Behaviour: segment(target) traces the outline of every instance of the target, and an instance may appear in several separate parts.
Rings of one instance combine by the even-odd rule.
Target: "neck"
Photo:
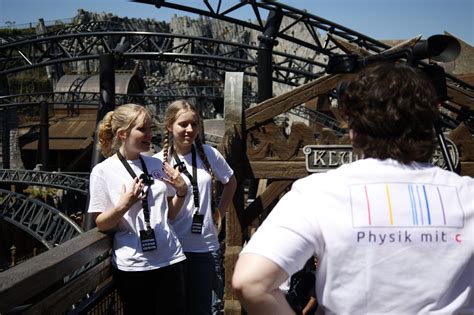
[[[177,145],[175,142],[173,145],[173,148],[177,154],[184,155],[185,155],[191,152],[192,145],[188,146],[188,145],[185,146],[181,145]]]
[[[135,160],[139,158],[140,154],[139,152],[135,153],[136,152],[127,152],[122,148],[118,150],[126,160]]]

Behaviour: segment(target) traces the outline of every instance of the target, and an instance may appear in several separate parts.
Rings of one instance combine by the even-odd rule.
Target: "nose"
[[[186,132],[192,132],[194,129],[192,124],[188,124],[186,127]]]

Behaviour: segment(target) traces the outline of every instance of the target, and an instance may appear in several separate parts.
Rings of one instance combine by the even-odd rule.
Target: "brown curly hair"
[[[406,164],[413,161],[420,162],[425,162],[429,161],[436,147],[434,124],[437,117],[437,101],[436,92],[430,81],[421,70],[403,63],[377,63],[364,68],[348,84],[341,97],[342,112],[347,120],[349,128],[353,130],[354,134],[352,141],[352,145],[355,152],[367,157],[382,159],[392,158]]]

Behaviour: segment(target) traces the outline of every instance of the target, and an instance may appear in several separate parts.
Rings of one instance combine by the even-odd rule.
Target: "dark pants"
[[[125,315],[140,314],[181,315],[186,315],[186,291],[185,284],[186,262],[185,261],[168,266],[148,271],[134,272],[126,272],[118,270],[114,268],[114,278],[117,289],[123,305]]]
[[[211,252],[205,253],[199,253],[185,252],[187,259],[187,281],[188,313],[190,315],[212,315],[212,293],[214,284],[214,280],[216,272],[215,268],[214,259]]]

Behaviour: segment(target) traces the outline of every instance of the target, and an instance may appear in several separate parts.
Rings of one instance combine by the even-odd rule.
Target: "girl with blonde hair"
[[[200,133],[202,125],[201,119],[195,106],[183,100],[179,100],[170,104],[165,114],[165,127],[163,145],[163,150],[156,155],[160,159],[169,163],[181,171],[188,187],[189,192],[185,198],[183,208],[171,223],[177,234],[187,258],[187,276],[188,314],[212,314],[212,293],[214,284],[212,279],[218,279],[215,266],[216,252],[219,248],[218,232],[213,220],[213,214],[220,218],[215,223],[220,227],[220,221],[232,199],[236,188],[236,181],[232,170],[218,150],[201,142]],[[217,202],[215,180],[222,182],[223,187],[218,206],[214,208],[214,203]]]
[[[126,314],[185,314],[185,256],[179,241],[173,230],[168,223],[168,219],[176,216],[182,205],[187,192],[187,187],[179,172],[157,158],[142,155],[150,149],[152,119],[150,113],[142,106],[134,104],[128,104],[117,107],[114,111],[108,112],[99,124],[97,132],[100,151],[108,158],[95,166],[90,174],[90,199],[88,212],[94,213],[97,226],[100,231],[113,232],[112,258],[114,279]]]

